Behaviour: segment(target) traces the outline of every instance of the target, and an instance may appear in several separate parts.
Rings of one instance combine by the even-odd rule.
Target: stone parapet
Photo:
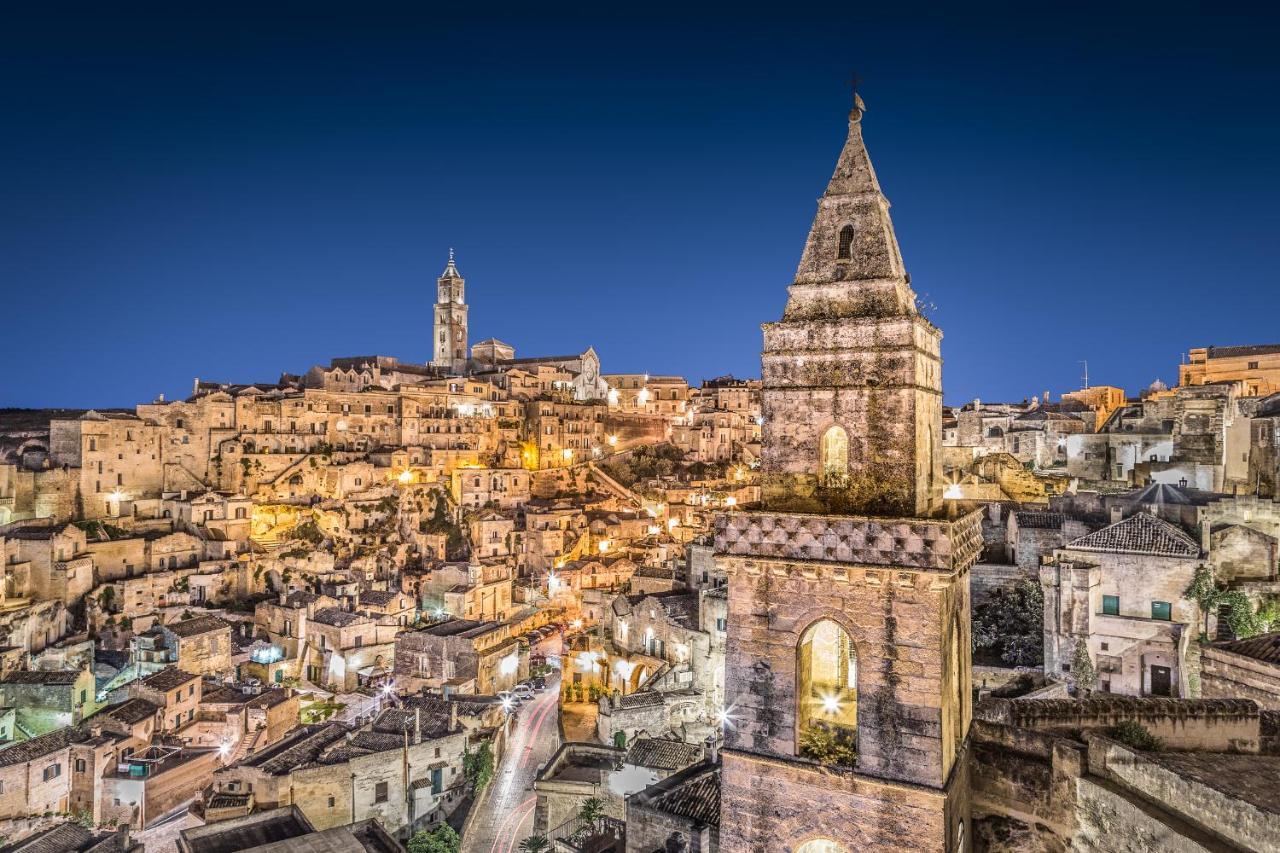
[[[981,510],[975,510],[954,520],[914,518],[884,518],[753,511],[736,512],[718,516],[715,527],[715,550],[717,555],[879,566],[952,573],[966,570],[976,562],[982,551]]]

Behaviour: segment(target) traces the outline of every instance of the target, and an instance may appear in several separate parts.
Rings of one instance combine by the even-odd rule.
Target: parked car
[[[534,691],[540,692],[546,689],[546,679],[542,675],[531,678],[529,682]]]
[[[528,683],[522,682],[514,687],[512,692],[523,701],[531,700],[533,698],[534,692]]]

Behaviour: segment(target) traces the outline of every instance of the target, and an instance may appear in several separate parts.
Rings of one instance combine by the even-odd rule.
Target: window
[[[1169,621],[1172,619],[1171,606],[1170,602],[1153,601],[1151,604],[1151,618],[1156,620]]]
[[[841,486],[846,483],[848,474],[848,438],[844,429],[838,425],[832,425],[822,436],[820,443],[820,476],[822,484],[826,486]]]
[[[1119,597],[1114,595],[1104,595],[1102,598],[1102,613],[1106,615],[1119,615]]]
[[[1247,369],[1251,370],[1255,370],[1259,369],[1260,362],[1256,361],[1248,361]]]
[[[852,245],[855,233],[852,225],[846,225],[841,228],[839,234],[837,260],[847,260],[851,258]]]
[[[61,767],[60,763],[55,763],[44,768],[43,775],[43,780],[46,781],[59,777],[61,774]]]
[[[87,691],[82,689],[79,693],[79,704],[84,704],[87,700]]]
[[[83,758],[79,758],[75,760],[75,771],[78,773],[84,773],[86,769],[86,762]]]
[[[857,723],[857,658],[852,639],[838,624],[830,620],[820,620],[809,627],[803,634],[798,648],[797,687],[797,752],[803,754],[804,733],[812,729],[825,729],[853,745]]]
[[[379,803],[386,802],[388,798],[388,783],[384,782],[377,782],[375,789],[375,803]]]
[[[335,807],[336,803],[335,798],[331,796],[328,799],[328,806],[331,810]]]

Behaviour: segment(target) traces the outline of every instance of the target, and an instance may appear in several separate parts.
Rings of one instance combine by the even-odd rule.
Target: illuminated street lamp
[[[403,485],[407,485],[413,482],[413,471],[406,469],[398,475],[398,481]]]

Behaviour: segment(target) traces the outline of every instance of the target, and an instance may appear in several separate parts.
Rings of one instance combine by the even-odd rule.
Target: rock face
[[[725,680],[729,707],[723,760],[720,847],[727,853],[961,849],[968,830],[968,774],[965,744],[972,714],[968,571],[982,549],[979,513],[946,520],[940,510],[941,385],[938,330],[919,314],[861,132],[863,107],[859,98],[850,116],[849,135],[810,232],[782,320],[763,326],[763,506],[717,519],[715,558],[728,576],[729,606]],[[814,734],[830,733],[857,751],[824,752],[814,746]],[[820,645],[816,626],[840,643]]]

